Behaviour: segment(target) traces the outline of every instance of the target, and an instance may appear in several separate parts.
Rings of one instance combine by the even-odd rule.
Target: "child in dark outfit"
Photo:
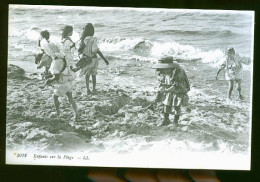
[[[189,81],[185,72],[177,63],[173,63],[173,58],[171,57],[165,57],[161,59],[160,59],[158,63],[153,66],[154,70],[155,69],[158,76],[158,80],[160,81],[160,86],[159,84],[160,89],[158,93],[157,92],[156,102],[160,101],[163,103],[164,107],[163,111],[164,113],[164,119],[160,126],[166,126],[170,124],[169,114],[170,116],[170,114],[174,115],[174,124],[178,124],[179,119],[181,112],[181,105],[186,106],[188,102],[188,97],[187,93],[190,89]]]

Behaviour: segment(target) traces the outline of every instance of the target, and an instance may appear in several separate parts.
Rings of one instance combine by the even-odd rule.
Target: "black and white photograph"
[[[9,7],[8,28],[8,54],[6,116],[6,164],[105,167],[204,169],[250,170],[251,156],[252,104],[254,29],[254,11],[150,8],[132,8],[84,6],[20,5],[12,3]]]

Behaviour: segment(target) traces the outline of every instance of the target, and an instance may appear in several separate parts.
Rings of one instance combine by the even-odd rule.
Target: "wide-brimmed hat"
[[[178,68],[181,66],[177,63],[174,63],[173,61],[173,57],[169,56],[165,56],[167,57],[160,58],[157,63],[152,66],[153,69],[165,69],[170,68],[175,69],[173,68]]]

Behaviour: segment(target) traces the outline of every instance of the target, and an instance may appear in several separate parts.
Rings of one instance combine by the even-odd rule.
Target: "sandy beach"
[[[86,95],[85,79],[78,77],[74,82],[73,97],[77,103],[81,118],[80,122],[74,123],[72,119],[73,113],[66,98],[60,98],[61,104],[61,118],[54,118],[55,109],[53,105],[51,87],[40,88],[45,82],[39,78],[41,70],[32,69],[35,65],[31,62],[25,62],[32,67],[24,66],[25,72],[25,78],[11,78],[9,73],[7,92],[7,140],[7,147],[14,150],[30,148],[32,150],[57,152],[61,151],[71,152],[79,150],[85,150],[92,152],[112,151],[118,153],[130,153],[137,150],[143,151],[153,148],[156,142],[169,143],[169,148],[172,144],[176,150],[203,151],[216,151],[232,153],[248,153],[250,126],[250,72],[244,70],[244,78],[242,86],[242,93],[246,96],[244,101],[238,101],[236,89],[233,91],[233,102],[226,102],[227,84],[222,73],[217,81],[213,80],[217,69],[198,62],[178,63],[185,69],[191,83],[190,104],[186,108],[182,108],[182,114],[178,128],[172,125],[165,127],[156,126],[162,121],[161,108],[160,104],[154,107],[146,108],[154,99],[157,82],[155,73],[150,62],[112,60],[108,67],[100,60],[97,81],[97,95]],[[18,66],[23,67],[21,61]],[[18,61],[13,63],[18,65]]]
[[[251,134],[252,84],[254,33],[254,11],[240,11],[151,9],[88,7],[9,5],[8,36],[8,59],[6,117],[6,145],[7,163],[12,164],[58,165],[125,167],[217,169],[228,169],[249,170],[251,155]],[[53,88],[49,86],[43,87],[45,82],[41,77],[42,69],[38,69],[34,62],[34,55],[39,53],[38,41],[40,36],[40,32],[46,30],[50,33],[50,41],[62,48],[62,35],[64,27],[68,24],[74,28],[70,37],[77,47],[73,55],[76,62],[82,29],[89,22],[93,24],[98,47],[110,63],[107,67],[100,57],[97,78],[97,95],[87,95],[85,79],[78,76],[74,81],[73,96],[78,108],[81,120],[75,123],[72,109],[66,97],[59,97],[61,116],[56,119],[53,101]],[[158,83],[153,65],[160,58],[165,55],[173,57],[185,71],[190,81],[191,89],[188,93],[190,99],[188,106],[181,108],[182,112],[178,125],[158,126],[163,120],[162,104],[151,105],[155,98]],[[219,79],[215,81],[215,76],[220,65],[226,61],[226,51],[229,46],[234,47],[236,53],[243,57],[252,61],[251,65],[243,65],[242,95],[246,98],[240,102],[236,86],[233,88],[232,101],[226,101],[228,85],[224,77],[224,70],[219,75]],[[36,156],[66,155],[65,160],[41,159]],[[18,158],[17,153],[28,154],[27,158]],[[90,160],[83,160],[87,155]]]

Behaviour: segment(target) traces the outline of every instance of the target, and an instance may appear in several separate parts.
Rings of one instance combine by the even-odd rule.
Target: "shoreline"
[[[180,146],[192,151],[196,149],[195,144],[199,146],[202,151],[228,151],[236,153],[248,153],[250,133],[249,112],[250,104],[248,100],[241,102],[236,100],[232,103],[226,103],[225,99],[227,88],[226,82],[222,80],[214,81],[212,79],[216,69],[198,62],[186,63],[181,63],[189,78],[192,87],[189,93],[190,99],[190,105],[183,109],[179,127],[160,127],[156,126],[161,122],[161,113],[159,105],[155,110],[144,109],[155,97],[154,89],[157,84],[155,71],[150,68],[152,63],[147,62],[129,61],[111,60],[108,68],[100,59],[97,80],[98,95],[87,96],[84,78],[77,78],[74,84],[73,97],[76,102],[82,118],[81,122],[73,124],[70,119],[73,114],[66,98],[60,98],[62,115],[60,119],[51,118],[51,114],[55,111],[52,99],[52,90],[48,88],[42,89],[38,88],[43,82],[35,78],[21,81],[8,79],[7,116],[7,132],[7,144],[11,147],[18,148],[22,146],[35,148],[35,142],[40,146],[45,146],[44,151],[74,151],[83,149],[97,151],[111,150],[117,152],[140,150],[147,150],[155,145],[157,141],[177,140],[185,144]],[[247,92],[249,86],[245,86],[248,82],[249,73],[245,72],[245,81],[242,86],[243,94]],[[133,142],[139,140],[145,143]],[[122,148],[115,147],[120,144]],[[129,143],[123,143],[125,139]],[[117,137],[123,139],[118,141]]]

